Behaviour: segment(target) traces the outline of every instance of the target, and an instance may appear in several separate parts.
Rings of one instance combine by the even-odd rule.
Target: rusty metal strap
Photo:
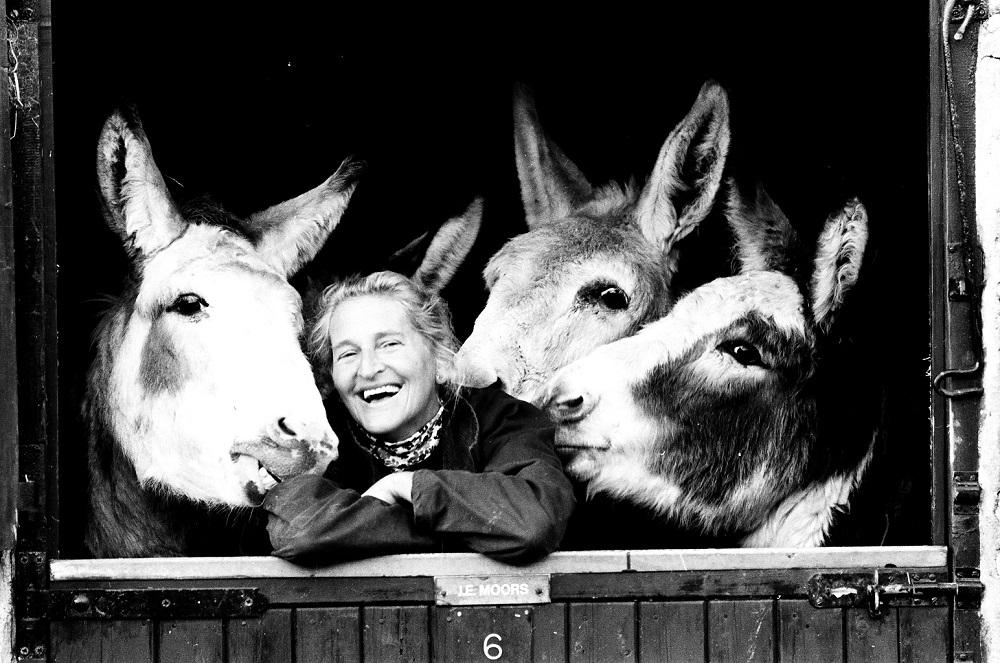
[[[73,619],[168,619],[191,618],[244,618],[261,616],[268,607],[270,601],[256,588],[217,589],[178,589],[54,590],[38,593],[37,600],[45,603],[46,615],[50,620]]]

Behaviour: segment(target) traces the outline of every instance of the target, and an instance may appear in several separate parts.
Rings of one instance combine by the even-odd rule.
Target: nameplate
[[[466,576],[434,576],[436,605],[487,605],[510,604],[534,604],[551,602],[550,595],[550,576],[546,574],[514,574],[510,575]]]

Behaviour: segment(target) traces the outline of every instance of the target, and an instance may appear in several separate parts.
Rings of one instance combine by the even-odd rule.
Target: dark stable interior
[[[857,11],[841,4],[685,5],[660,16],[611,5],[585,15],[466,11],[445,15],[335,10],[320,2],[256,9],[235,3],[225,9],[162,2],[156,9],[116,0],[102,3],[57,3],[53,19],[59,285],[60,555],[81,557],[85,440],[77,414],[95,323],[127,275],[123,250],[100,215],[94,169],[96,141],[105,117],[121,99],[136,104],[159,165],[178,200],[207,193],[242,215],[295,196],[325,179],[348,154],[369,164],[340,227],[312,266],[331,276],[385,268],[390,254],[462,210],[476,194],[486,198],[483,228],[472,252],[446,290],[460,339],[467,336],[487,297],[480,270],[507,239],[526,230],[513,157],[510,92],[515,81],[532,85],[543,125],[592,182],[645,180],[669,131],[684,116],[706,78],[723,83],[730,95],[733,140],[727,170],[742,183],[761,182],[805,237],[813,238],[825,216],[850,195],[858,195],[870,211],[871,237],[852,316],[860,348],[874,349],[872,361],[846,383],[885,389],[887,460],[873,465],[867,485],[833,544],[928,544],[931,540],[928,401],[927,14],[878,3]],[[715,211],[684,244],[680,280],[687,289],[731,270],[731,237]],[[727,545],[690,536],[651,534],[641,513],[612,512],[617,531],[594,530],[594,545]]]

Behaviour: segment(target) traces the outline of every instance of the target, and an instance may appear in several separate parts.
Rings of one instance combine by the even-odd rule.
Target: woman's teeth
[[[396,385],[385,385],[371,389],[363,390],[361,395],[363,400],[370,403],[376,400],[393,396],[400,391],[400,386]]]

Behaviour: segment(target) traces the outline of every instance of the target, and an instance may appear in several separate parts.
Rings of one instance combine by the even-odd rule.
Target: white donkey
[[[303,329],[300,295],[286,280],[315,255],[340,220],[354,189],[360,166],[347,159],[327,181],[300,196],[240,220],[207,202],[181,210],[175,205],[156,166],[142,126],[133,110],[125,107],[108,117],[99,140],[97,170],[107,224],[118,234],[132,260],[132,272],[125,289],[103,319],[95,335],[96,356],[89,371],[83,412],[89,435],[89,518],[84,543],[95,557],[191,554],[207,531],[197,529],[212,505],[227,513],[231,507],[258,505],[264,491],[260,467],[279,477],[323,471],[338,449],[300,342]]]
[[[851,349],[833,330],[847,294],[858,278],[868,234],[866,209],[854,199],[827,220],[811,262],[797,251],[798,240],[786,217],[761,189],[751,205],[734,192],[728,216],[737,238],[741,274],[704,284],[681,299],[667,316],[630,337],[605,346],[558,372],[545,391],[544,406],[557,424],[556,444],[572,477],[587,484],[588,491],[648,507],[670,522],[739,540],[744,546],[795,547],[822,545],[835,515],[844,508],[871,459],[879,403],[859,402]]]
[[[707,82],[690,110],[665,141],[652,174],[641,192],[612,184],[596,190],[540,127],[532,99],[522,89],[515,95],[514,116],[517,166],[529,231],[513,238],[489,261],[484,274],[490,297],[457,357],[458,370],[467,383],[478,387],[499,382],[506,391],[526,401],[537,400],[539,387],[559,368],[598,346],[635,333],[645,323],[661,317],[675,301],[670,287],[678,257],[676,243],[708,215],[720,184],[730,141],[728,99],[721,86]]]

